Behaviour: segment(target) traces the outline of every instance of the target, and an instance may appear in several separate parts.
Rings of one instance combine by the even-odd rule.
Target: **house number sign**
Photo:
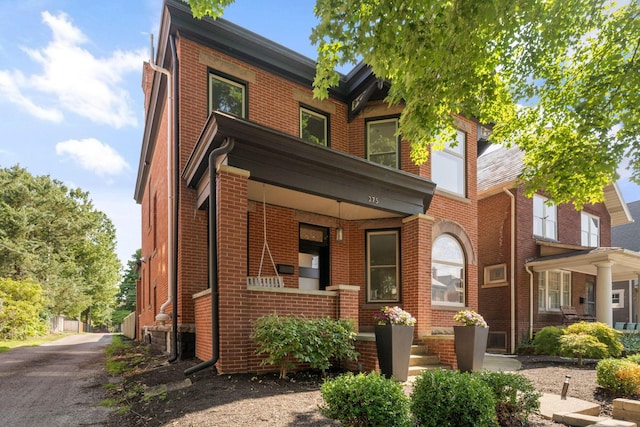
[[[374,204],[379,204],[379,200],[377,196],[373,195],[369,195],[368,198],[369,203]]]

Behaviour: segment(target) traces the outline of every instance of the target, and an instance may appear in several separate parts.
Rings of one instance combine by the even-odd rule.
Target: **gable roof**
[[[479,199],[487,197],[505,188],[512,188],[517,186],[519,177],[524,168],[523,158],[525,153],[516,146],[509,148],[497,145],[492,145],[478,159],[477,167],[478,193]],[[604,203],[610,215],[612,227],[632,223],[633,219],[616,183],[615,182],[603,188]]]
[[[515,146],[508,149],[499,145],[491,145],[478,159],[477,171],[478,189],[478,193],[491,189],[497,186],[503,187],[508,186],[514,186],[524,167],[523,160],[524,152]]]
[[[632,222],[620,225],[612,228],[612,233],[611,237],[612,241],[612,245],[635,251],[640,253],[640,222]],[[640,200],[626,204],[633,219],[640,218]]]

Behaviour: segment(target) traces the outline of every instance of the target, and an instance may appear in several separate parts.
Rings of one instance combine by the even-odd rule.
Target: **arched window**
[[[459,242],[451,235],[447,234],[443,234],[435,240],[432,250],[432,304],[436,304],[456,306],[465,306],[465,255]]]

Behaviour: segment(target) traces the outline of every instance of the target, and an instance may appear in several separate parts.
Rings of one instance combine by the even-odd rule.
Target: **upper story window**
[[[218,110],[229,113],[242,118],[246,117],[246,84],[239,82],[218,74],[211,72],[209,74],[209,112]]]
[[[399,168],[399,150],[398,121],[397,117],[383,120],[367,121],[367,159],[373,162],[386,166],[394,168]]]
[[[367,233],[367,286],[368,302],[399,302],[399,233],[396,229],[387,231],[372,231]]]
[[[600,225],[600,221],[598,217],[588,214],[584,212],[581,212],[581,245],[589,247],[599,247]]]
[[[328,146],[328,117],[325,115],[300,106],[300,136],[303,140],[325,146]]]
[[[542,196],[536,194],[533,198],[533,235],[556,240],[557,240],[557,207],[553,202]]]
[[[466,135],[462,130],[457,131],[456,141],[452,141],[446,144],[442,150],[431,150],[431,168],[432,180],[437,184],[437,188],[442,189],[464,196],[465,194],[466,172]]]
[[[455,306],[465,306],[465,256],[461,245],[452,235],[444,234],[437,238],[433,245],[432,252],[432,303]]]

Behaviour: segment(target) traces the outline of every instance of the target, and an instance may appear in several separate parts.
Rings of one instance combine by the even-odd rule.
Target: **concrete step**
[[[428,366],[435,365],[439,365],[440,363],[439,357],[436,355],[417,355],[411,354],[409,364],[411,366],[419,366],[424,365]]]

